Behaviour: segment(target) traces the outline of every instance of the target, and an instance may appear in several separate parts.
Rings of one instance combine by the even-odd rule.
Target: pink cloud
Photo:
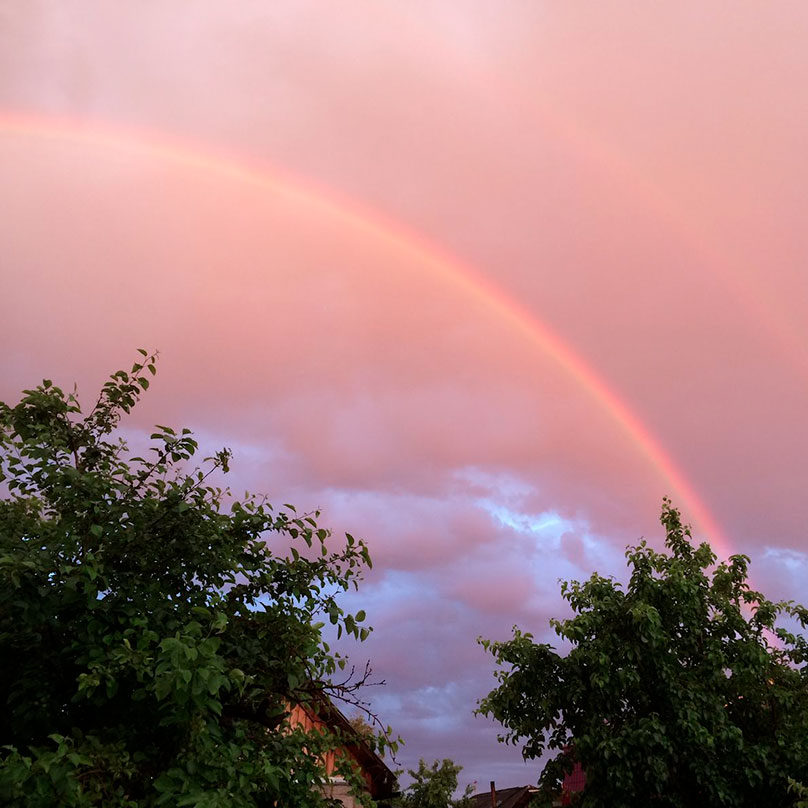
[[[609,382],[685,473],[772,596],[797,596],[806,542],[802,514],[808,369],[805,345],[808,239],[801,220],[808,177],[803,153],[808,114],[797,89],[808,83],[805,14],[791,1],[773,15],[741,2],[729,12],[686,3],[650,11],[622,1],[601,8],[507,3],[496,11],[475,0],[462,8],[350,4],[335,14],[314,3],[198,3],[194,11],[124,2],[87,17],[81,3],[33,4],[5,11],[0,31],[0,106],[166,132],[270,164],[330,194],[353,199],[450,250],[551,328]],[[235,446],[234,485],[324,511],[324,523],[367,537],[377,564],[362,594],[375,609],[377,630],[367,647],[391,685],[380,701],[412,735],[405,764],[430,755],[473,761],[472,777],[535,779],[470,716],[474,698],[490,687],[490,662],[473,643],[476,635],[505,636],[516,620],[545,637],[547,617],[562,612],[556,579],[623,572],[622,547],[644,536],[659,546],[658,506],[670,483],[568,372],[534,346],[508,321],[393,244],[317,205],[119,148],[9,137],[0,118],[1,398],[8,400],[44,375],[69,386],[76,379],[88,402],[107,372],[127,363],[138,345],[162,349],[161,371],[131,428],[167,421],[196,428],[208,449]],[[523,525],[550,513],[560,519],[558,532],[532,532]],[[506,510],[522,527],[497,520]]]

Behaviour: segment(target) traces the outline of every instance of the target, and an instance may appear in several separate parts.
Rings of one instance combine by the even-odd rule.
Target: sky
[[[367,539],[375,564],[351,605],[365,609],[375,632],[350,655],[387,683],[368,694],[374,709],[405,739],[400,766],[447,757],[464,766],[461,783],[535,784],[540,767],[497,743],[497,726],[472,711],[494,684],[492,663],[475,638],[507,639],[513,624],[549,640],[548,618],[567,614],[558,583],[599,573],[625,576],[624,548],[642,538],[661,548],[660,507],[665,494],[719,554],[748,553],[753,583],[771,597],[804,600],[808,545],[804,529],[808,394],[808,158],[808,7],[802,2],[551,3],[534,0],[439,2],[286,2],[0,0],[0,399],[9,401],[44,377],[77,388],[88,404],[107,374],[134,361],[136,347],[160,350],[159,375],[129,426],[134,433],[159,422],[194,428],[204,449],[233,448],[232,486],[323,513],[324,524]]]

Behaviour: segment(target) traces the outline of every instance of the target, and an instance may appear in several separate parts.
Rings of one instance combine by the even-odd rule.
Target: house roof
[[[496,808],[523,808],[528,805],[533,796],[538,792],[537,786],[525,785],[527,786],[514,787],[502,789],[496,789],[495,793],[496,799]],[[472,808],[491,808],[492,803],[491,798],[491,792],[488,791],[473,795],[472,800]]]
[[[354,728],[345,716],[329,699],[325,706],[331,725],[339,728],[346,738],[346,748],[363,769],[370,775],[371,796],[377,800],[390,798],[394,793],[396,786],[396,778],[394,774],[378,754],[374,751]]]
[[[393,796],[396,790],[397,782],[394,774],[379,755],[357,731],[345,716],[326,695],[316,695],[306,704],[298,703],[295,709],[299,710],[311,720],[325,724],[339,736],[343,750],[358,764],[365,777],[370,795],[375,800],[386,800]]]

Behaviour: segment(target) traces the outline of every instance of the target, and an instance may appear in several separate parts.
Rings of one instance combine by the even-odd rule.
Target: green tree
[[[332,734],[304,730],[289,723],[289,705],[300,704],[315,712],[327,697],[356,701],[355,692],[367,676],[352,677],[344,658],[331,651],[321,632],[326,621],[362,641],[367,635],[363,612],[345,613],[336,600],[342,591],[356,587],[369,558],[366,545],[347,534],[344,546],[331,551],[315,514],[298,515],[290,505],[276,512],[264,498],[249,496],[239,502],[209,481],[212,472],[227,472],[231,454],[226,449],[193,466],[197,444],[189,430],[157,426],[148,458],[129,457],[126,443],[115,435],[121,417],[132,410],[155,371],[155,355],[143,355],[128,373],[117,371],[104,385],[92,411],[83,415],[78,399],[48,382],[25,392],[17,406],[0,405],[0,721],[0,802],[8,806],[324,806],[317,789],[325,780],[321,755],[340,742]]]
[[[542,782],[554,786],[576,758],[588,773],[582,806],[734,806],[790,806],[789,779],[808,782],[808,646],[804,637],[781,626],[783,617],[805,628],[808,610],[792,603],[773,603],[747,585],[748,557],[737,554],[719,565],[708,544],[695,545],[678,512],[665,499],[661,520],[666,532],[666,552],[655,552],[642,542],[626,551],[631,574],[627,587],[595,574],[587,581],[562,584],[562,593],[576,614],[568,619],[550,621],[555,631],[572,648],[564,656],[515,628],[513,638],[505,642],[480,641],[496,658],[498,686],[480,703],[480,711],[504,724],[503,741],[522,745],[525,758],[535,758],[548,751],[557,753],[543,771]]]
[[[407,770],[413,781],[402,794],[400,802],[402,808],[466,808],[470,803],[470,796],[473,790],[471,786],[467,786],[461,799],[454,800],[453,796],[458,787],[458,776],[463,767],[448,759],[441,761],[436,760],[429,766],[420,758],[417,770]]]

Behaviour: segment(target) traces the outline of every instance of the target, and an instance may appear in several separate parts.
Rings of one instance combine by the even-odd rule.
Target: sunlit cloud
[[[3,345],[0,398],[10,401],[44,376],[78,390],[88,405],[106,374],[130,361],[137,346],[161,349],[160,373],[125,430],[134,451],[155,422],[193,428],[203,457],[227,445],[235,452],[231,472],[217,482],[321,514],[336,543],[346,531],[367,539],[375,565],[345,608],[365,609],[375,629],[364,646],[344,648],[388,682],[367,694],[383,720],[406,737],[401,765],[448,756],[465,765],[467,778],[513,786],[535,781],[539,771],[496,743],[496,726],[473,715],[476,700],[492,687],[491,660],[475,642],[478,636],[504,640],[515,624],[550,642],[549,618],[566,614],[558,582],[598,573],[625,578],[624,547],[643,538],[660,549],[659,504],[670,494],[700,539],[713,519],[727,533],[725,550],[750,554],[753,584],[775,598],[802,599],[808,559],[801,504],[806,484],[808,233],[802,222],[808,176],[804,147],[808,116],[798,90],[808,84],[806,15],[790,0],[771,15],[744,3],[706,15],[690,3],[643,7],[622,0],[599,7],[526,3],[438,5],[279,3],[115,4],[91,10],[84,0],[10,5],[0,13],[0,120],[67,120],[85,139],[0,134]],[[197,161],[161,154],[155,143],[193,144]],[[127,132],[131,144],[97,139],[100,131]]]

